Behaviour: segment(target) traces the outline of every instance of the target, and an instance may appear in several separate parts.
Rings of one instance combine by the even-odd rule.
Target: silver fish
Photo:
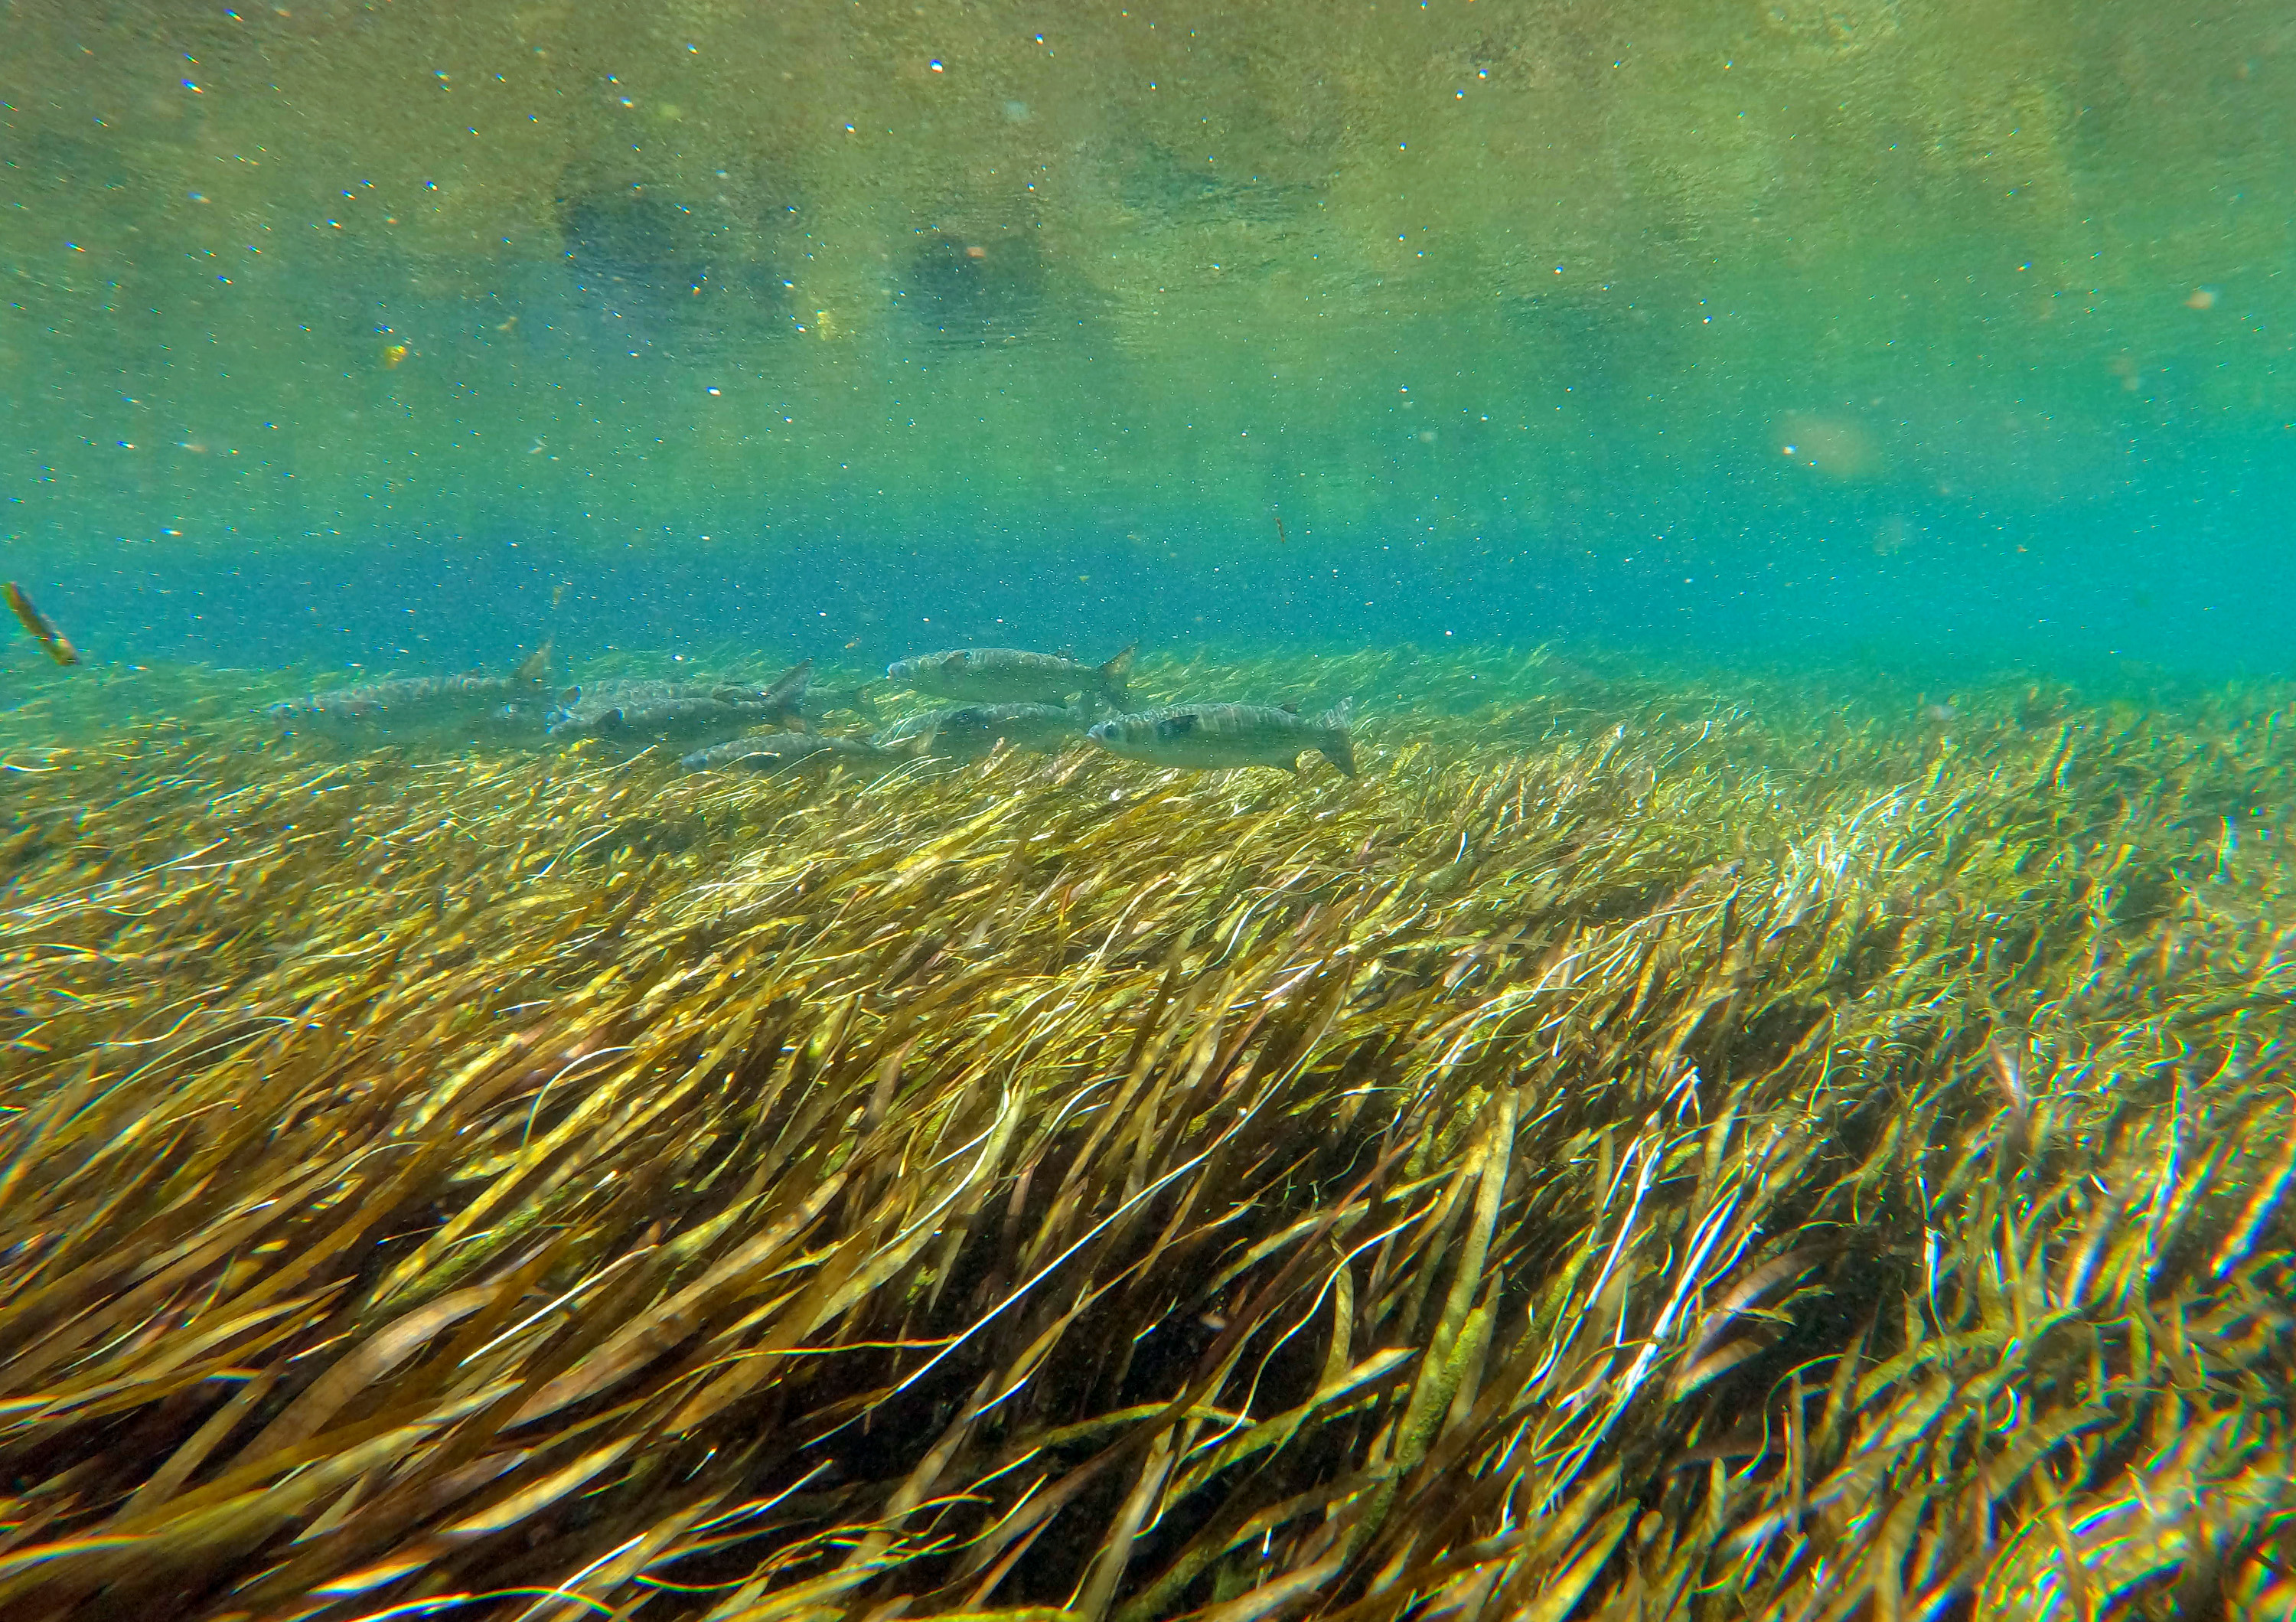
[[[1078,692],[1095,692],[1120,710],[1128,700],[1128,680],[1136,648],[1129,646],[1101,666],[1089,665],[1059,655],[996,648],[955,650],[898,660],[888,667],[887,679],[924,693],[977,703],[1037,702],[1056,704]]]
[[[422,726],[484,718],[491,722],[524,719],[529,704],[538,705],[544,695],[551,645],[547,642],[505,676],[474,672],[448,676],[399,678],[323,691],[267,706],[265,713],[282,724],[352,731],[387,731],[395,726]]]
[[[1082,735],[1093,712],[1086,702],[1062,706],[1035,703],[981,704],[939,709],[905,718],[873,735],[872,741],[882,748],[909,742],[922,755],[964,759],[984,757],[1001,741],[1018,750],[1044,752],[1057,751],[1067,740]]]
[[[832,770],[841,765],[890,761],[901,758],[903,751],[881,748],[870,741],[828,734],[767,732],[737,738],[685,756],[681,763],[687,771],[735,770],[761,774]]]
[[[1110,753],[1166,766],[1214,769],[1255,765],[1279,766],[1297,772],[1300,753],[1319,751],[1347,777],[1357,775],[1351,733],[1352,698],[1346,698],[1320,717],[1301,717],[1295,709],[1227,703],[1179,705],[1111,718],[1091,727],[1086,735]]]
[[[804,726],[800,708],[809,678],[811,660],[792,667],[767,688],[745,684],[690,684],[655,680],[618,680],[568,690],[550,718],[549,734],[554,737],[683,738],[777,723]]]

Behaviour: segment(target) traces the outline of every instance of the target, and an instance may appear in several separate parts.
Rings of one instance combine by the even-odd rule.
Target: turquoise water
[[[2296,10],[2284,0],[0,0],[0,562],[86,659],[0,648],[0,1616],[651,1615],[1130,1617],[1542,1615],[2296,1616],[2287,1510],[2296,807]],[[1084,660],[1007,692],[877,674],[914,655],[983,644]]]
[[[1549,640],[1735,660],[1821,660],[1938,680],[2008,667],[2087,676],[2284,671],[2293,645],[2296,23],[2277,5],[1833,4],[983,7],[791,0],[771,7],[363,4],[80,7],[18,0],[0,53],[0,560],[97,662],[458,668],[554,637],[568,658],[723,638],[862,667],[937,645]]]

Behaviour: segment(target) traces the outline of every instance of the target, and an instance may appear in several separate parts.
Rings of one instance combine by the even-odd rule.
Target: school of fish
[[[289,729],[312,728],[339,737],[394,738],[414,732],[522,735],[572,743],[590,739],[636,749],[676,743],[687,771],[815,774],[921,760],[973,761],[1001,749],[1048,754],[1081,744],[1158,767],[1209,770],[1270,766],[1299,773],[1303,756],[1318,754],[1348,778],[1357,775],[1350,698],[1313,715],[1298,707],[1218,700],[1129,709],[1133,646],[1096,665],[1060,655],[1006,648],[960,648],[898,659],[888,667],[882,684],[950,702],[853,735],[821,732],[815,722],[840,710],[874,723],[880,717],[868,683],[840,691],[814,690],[810,659],[765,683],[617,679],[547,692],[549,647],[546,643],[507,674],[401,678],[330,689],[267,706],[267,713]]]

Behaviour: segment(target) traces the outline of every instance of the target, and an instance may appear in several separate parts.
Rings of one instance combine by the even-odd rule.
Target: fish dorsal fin
[[[554,639],[546,639],[542,645],[521,662],[513,672],[514,678],[520,681],[539,684],[547,674]]]
[[[582,692],[581,687],[578,684],[567,686],[561,691],[558,696],[561,703],[570,706],[579,702]]]
[[[809,685],[814,661],[809,658],[790,668],[775,679],[768,690],[767,697],[773,701],[786,702],[804,693]]]
[[[1133,666],[1137,645],[1136,641],[1098,668],[1097,673],[1103,693],[1116,709],[1122,710],[1128,703],[1128,676]]]
[[[1296,716],[1300,713],[1300,703],[1296,700],[1283,702],[1278,707],[1282,711],[1290,715]]]

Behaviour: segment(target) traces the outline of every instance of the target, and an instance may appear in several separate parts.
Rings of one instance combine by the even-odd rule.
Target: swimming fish
[[[58,665],[68,667],[78,665],[81,659],[77,649],[46,618],[15,581],[0,582],[0,594],[28,631]]]
[[[656,680],[618,680],[568,689],[548,719],[550,737],[684,738],[776,723],[804,727],[801,708],[811,670],[810,659],[791,668],[768,686],[726,683],[710,684]]]
[[[1061,655],[996,648],[956,650],[898,660],[889,666],[886,679],[929,694],[978,703],[1038,702],[1056,704],[1078,691],[1096,692],[1119,710],[1126,705],[1135,646],[1129,646],[1103,664],[1093,667]]]
[[[1300,717],[1295,709],[1228,703],[1183,705],[1118,717],[1091,727],[1086,735],[1110,753],[1160,766],[1214,769],[1254,765],[1279,766],[1298,772],[1298,756],[1305,750],[1319,751],[1348,778],[1357,775],[1351,733],[1352,698],[1343,699],[1328,712],[1311,717]]]
[[[1088,700],[1064,706],[1034,703],[982,704],[940,709],[906,717],[874,735],[871,741],[882,748],[910,742],[922,755],[964,759],[977,758],[989,753],[1000,740],[1018,750],[1043,752],[1057,751],[1067,740],[1082,735],[1093,712]]]
[[[394,725],[422,725],[485,717],[496,722],[523,714],[524,706],[543,697],[552,644],[546,642],[505,676],[472,672],[451,676],[399,678],[318,692],[267,706],[266,714],[285,724],[387,730]]]
[[[681,763],[687,771],[735,770],[761,774],[832,770],[840,766],[899,759],[905,751],[880,747],[870,741],[830,734],[767,732],[746,735],[685,756]]]

